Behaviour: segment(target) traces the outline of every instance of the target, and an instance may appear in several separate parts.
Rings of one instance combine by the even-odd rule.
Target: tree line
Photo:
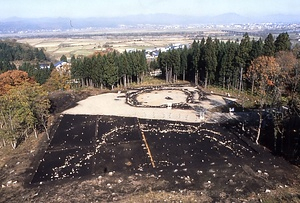
[[[82,87],[86,87],[90,86],[103,88],[104,87],[113,89],[117,85],[121,85],[125,87],[134,82],[141,83],[148,67],[144,51],[140,51],[119,53],[115,51],[104,55],[99,54],[91,57],[78,58],[72,57],[71,60],[72,67],[71,70],[71,74],[72,78],[78,81]]]
[[[240,41],[222,41],[209,37],[206,39],[194,40],[189,49],[186,47],[182,49],[170,50],[166,52],[160,52],[157,61],[151,62],[150,67],[153,68],[161,68],[164,73],[166,82],[176,82],[177,78],[195,83],[195,85],[201,84],[205,87],[209,85],[215,85],[224,88],[242,88],[243,83],[243,79],[241,76],[246,73],[252,61],[260,56],[271,56],[275,57],[279,51],[291,51],[291,42],[287,33],[280,33],[275,40],[272,34],[269,34],[264,41],[261,38],[257,40],[253,39],[251,40],[247,32]]]
[[[29,45],[18,43],[14,40],[7,40],[3,41],[0,41],[0,73],[4,72],[8,70],[12,70],[16,69],[16,67],[14,63],[11,62],[21,60],[24,61],[46,61],[47,59],[43,49],[34,48]]]
[[[16,69],[22,70],[28,73],[29,77],[33,77],[38,83],[42,84],[46,82],[50,75],[54,67],[52,63],[51,63],[50,67],[46,68],[40,66],[40,63],[46,62],[49,63],[49,62],[45,54],[43,49],[34,48],[31,46],[26,44],[18,43],[14,40],[7,40],[3,41],[0,41],[0,74],[10,70],[18,70]],[[16,67],[15,62],[20,61],[23,63],[18,67]]]

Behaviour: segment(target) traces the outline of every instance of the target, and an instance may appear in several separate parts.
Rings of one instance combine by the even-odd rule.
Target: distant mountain
[[[17,32],[21,31],[38,30],[53,30],[62,29],[62,30],[67,28],[67,24],[69,27],[69,19],[63,18],[32,18],[34,19],[28,18],[8,18],[10,19],[2,20],[0,22],[0,32]]]
[[[231,24],[254,23],[270,22],[273,23],[279,22],[286,23],[293,23],[297,22],[300,23],[300,15],[276,15],[260,17],[253,17],[253,18],[242,16],[235,13],[228,13],[216,16],[205,16],[201,17],[191,16],[185,16],[169,14],[158,14],[136,15],[121,17],[84,18],[82,19],[73,18],[75,19],[65,18],[36,18],[32,19],[26,18],[11,18],[3,20],[0,20],[0,33],[7,33],[25,31],[48,30],[57,30],[80,29],[92,27],[95,28],[115,28],[121,25],[130,26],[136,26],[140,24],[165,25],[180,25],[203,24]]]

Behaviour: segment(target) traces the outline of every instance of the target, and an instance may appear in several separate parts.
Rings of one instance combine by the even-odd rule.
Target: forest
[[[70,63],[59,69],[55,69],[52,63],[50,68],[41,68],[39,64],[48,60],[42,49],[37,49],[11,41],[0,43],[1,74],[0,79],[0,117],[0,135],[5,145],[8,141],[15,147],[31,133],[35,133],[40,130],[47,131],[47,121],[50,105],[47,95],[50,91],[90,87],[102,89],[126,88],[134,84],[142,84],[144,78],[148,77],[150,70],[161,69],[163,73],[163,79],[167,83],[175,83],[179,80],[187,81],[202,88],[215,87],[228,91],[233,90],[253,97],[253,107],[259,109],[259,130],[263,122],[263,111],[266,107],[276,109],[276,113],[284,107],[288,109],[288,113],[279,118],[277,114],[273,114],[274,122],[274,136],[283,137],[294,127],[287,127],[299,121],[300,107],[300,86],[299,82],[300,76],[300,46],[296,44],[292,46],[288,33],[281,33],[275,38],[271,33],[264,39],[251,39],[246,32],[240,41],[223,41],[209,37],[196,40],[188,47],[160,52],[156,60],[146,61],[145,51],[140,51],[119,53],[115,51],[104,54],[97,54],[87,57],[78,57],[72,56]],[[18,68],[13,63],[18,60],[24,61]],[[291,153],[299,157],[299,150]],[[66,61],[66,57],[62,55],[61,60]],[[299,133],[295,133],[299,139]]]

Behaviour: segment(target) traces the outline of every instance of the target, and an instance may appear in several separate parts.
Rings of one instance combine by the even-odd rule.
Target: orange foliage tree
[[[14,87],[19,86],[27,82],[30,83],[35,83],[35,81],[31,78],[30,78],[26,72],[18,70],[9,70],[11,71],[7,71],[1,74],[0,75],[0,95],[6,94],[8,91]]]
[[[257,145],[258,144],[261,130],[262,120],[263,122],[262,113],[262,109],[265,104],[266,104],[267,100],[267,98],[271,95],[273,91],[276,86],[278,79],[279,74],[280,76],[280,70],[279,65],[274,57],[264,56],[260,56],[252,61],[251,65],[248,70],[246,74],[247,78],[252,82],[252,90],[253,92],[256,87],[256,91],[259,96],[260,100],[259,123],[257,136],[256,141]]]
[[[0,138],[4,145],[9,141],[14,149],[18,145],[34,131],[36,138],[39,130],[45,130],[46,135],[49,137],[47,126],[50,104],[47,93],[38,83],[34,82],[20,72],[20,74],[16,74],[15,80],[9,80],[5,76],[5,84],[3,80],[0,81],[6,85],[5,94],[0,95]],[[21,79],[20,80],[20,75],[25,77]]]

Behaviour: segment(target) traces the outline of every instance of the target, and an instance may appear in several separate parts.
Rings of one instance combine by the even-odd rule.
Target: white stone
[[[272,191],[268,189],[265,190],[266,193],[270,193]]]

